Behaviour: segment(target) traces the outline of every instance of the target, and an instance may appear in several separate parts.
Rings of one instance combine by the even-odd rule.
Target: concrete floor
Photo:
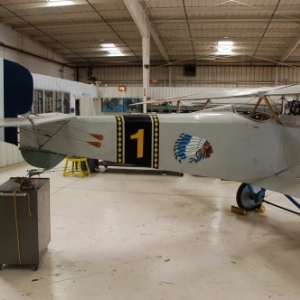
[[[42,175],[51,179],[51,220],[52,239],[37,272],[33,272],[28,266],[18,266],[6,265],[0,273],[0,300],[33,299],[130,299],[135,300],[147,299],[164,300],[189,299],[299,299],[300,287],[298,280],[300,265],[300,234],[299,217],[268,206],[263,214],[253,212],[245,216],[230,212],[231,205],[235,205],[235,196],[238,183],[191,176],[186,174],[182,177],[140,170],[122,170],[110,168],[97,174],[92,174],[85,178],[62,177],[62,164],[52,172]],[[23,163],[7,168],[0,169],[0,183],[4,182],[12,176],[25,176],[30,167]],[[278,194],[269,192],[268,200],[290,206],[285,198]],[[4,243],[0,241],[1,247],[6,247]]]

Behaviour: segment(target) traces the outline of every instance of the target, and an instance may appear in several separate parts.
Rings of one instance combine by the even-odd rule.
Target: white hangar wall
[[[75,99],[81,99],[85,98],[86,100],[90,98],[93,99],[98,99],[99,95],[99,90],[95,85],[72,81],[39,74],[32,74],[34,83],[34,90],[38,89],[52,91],[63,92],[70,93],[70,108],[75,108]],[[95,112],[95,114],[99,112]]]
[[[0,49],[0,57],[19,63],[26,67],[31,72],[70,80],[74,80],[74,69],[66,66],[67,61],[51,50],[21,34],[1,24],[0,25],[0,34],[1,38]]]

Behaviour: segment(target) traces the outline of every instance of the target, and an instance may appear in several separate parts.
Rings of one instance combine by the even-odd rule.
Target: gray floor
[[[0,300],[29,299],[156,299],[299,299],[300,289],[299,279],[300,261],[300,234],[299,217],[268,206],[263,214],[253,212],[245,216],[230,212],[231,205],[235,205],[235,194],[239,183],[184,175],[184,177],[139,170],[119,170],[110,168],[97,174],[92,174],[84,178],[62,177],[62,163],[56,171],[43,175],[51,179],[51,207],[52,239],[37,272],[25,266],[6,266],[0,273]],[[11,176],[24,176],[30,167],[23,163],[12,167],[0,169],[0,182],[5,182]],[[271,192],[267,194],[269,200],[290,206],[281,195]],[[1,248],[6,246],[0,241]]]

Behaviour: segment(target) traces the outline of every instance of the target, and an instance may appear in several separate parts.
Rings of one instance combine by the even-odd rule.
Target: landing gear
[[[294,214],[300,215],[300,213],[268,201],[265,198],[266,190],[256,186],[246,183],[242,183],[238,189],[236,196],[236,200],[238,207],[234,206],[230,207],[232,211],[243,215],[247,215],[247,211],[255,211],[259,213],[263,213],[265,209],[263,202]],[[299,209],[300,209],[300,203],[291,196],[284,194],[285,197]]]
[[[38,264],[34,264],[33,266],[32,264],[32,269],[33,271],[37,271],[38,269]]]
[[[241,208],[247,211],[253,211],[259,209],[264,199],[265,195],[265,189],[261,189],[260,187],[254,186],[250,184],[242,183],[238,189],[237,191],[236,198],[237,205]]]

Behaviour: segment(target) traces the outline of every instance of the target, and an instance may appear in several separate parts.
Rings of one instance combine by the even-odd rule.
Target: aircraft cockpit
[[[262,112],[259,112],[255,113],[249,116],[253,119],[257,121],[266,121],[270,119],[271,117],[268,113]]]

